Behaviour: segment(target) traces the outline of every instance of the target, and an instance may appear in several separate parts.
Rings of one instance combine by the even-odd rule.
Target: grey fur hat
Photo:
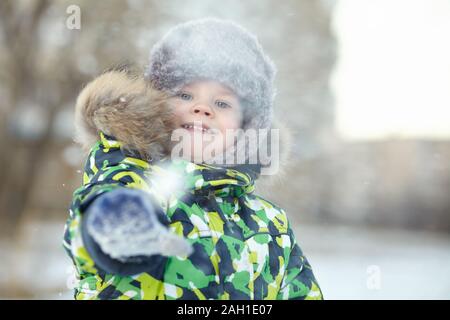
[[[150,62],[145,71],[145,78],[151,81],[157,89],[175,92],[185,85],[197,79],[208,79],[215,80],[231,88],[241,100],[244,112],[244,118],[243,129],[253,128],[257,129],[262,128],[266,129],[270,128],[272,120],[272,109],[275,92],[273,83],[276,72],[275,64],[264,52],[256,37],[242,27],[231,21],[212,18],[204,18],[183,23],[174,27],[158,42],[153,47],[150,54]]]

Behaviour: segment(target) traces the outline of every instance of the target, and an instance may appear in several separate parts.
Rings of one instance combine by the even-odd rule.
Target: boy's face
[[[171,98],[171,103],[174,108],[175,120],[175,127],[178,129],[185,129],[177,132],[181,132],[183,147],[183,157],[195,162],[203,162],[212,157],[207,154],[210,152],[204,152],[206,147],[210,150],[213,148],[222,152],[234,141],[225,140],[227,130],[235,130],[241,128],[242,118],[242,111],[239,99],[232,90],[216,81],[208,80],[200,80],[187,84],[179,91],[177,95]]]

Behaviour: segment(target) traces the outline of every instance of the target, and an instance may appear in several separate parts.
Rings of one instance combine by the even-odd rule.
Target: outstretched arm
[[[140,190],[125,188],[118,189],[102,194],[89,205],[83,217],[81,230],[83,241],[87,251],[97,265],[106,272],[127,275],[139,273],[157,265],[159,261],[168,256],[180,256],[192,254],[192,248],[187,240],[169,231],[167,217],[158,205],[153,202],[150,194]]]

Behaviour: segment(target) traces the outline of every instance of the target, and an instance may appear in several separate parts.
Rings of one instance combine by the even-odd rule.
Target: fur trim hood
[[[88,84],[81,92],[78,97],[75,110],[75,141],[80,144],[87,152],[98,139],[100,132],[113,136],[120,141],[124,149],[131,151],[137,151],[140,157],[148,161],[157,161],[169,153],[170,137],[172,130],[172,115],[166,94],[151,87],[143,78],[128,71],[110,71],[101,75]]]

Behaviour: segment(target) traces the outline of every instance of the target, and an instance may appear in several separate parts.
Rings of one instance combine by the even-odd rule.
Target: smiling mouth
[[[181,128],[183,128],[187,130],[198,131],[204,133],[211,133],[211,132],[210,128],[206,125],[199,122],[200,123],[196,123],[190,122],[191,123],[186,123],[181,125]]]

